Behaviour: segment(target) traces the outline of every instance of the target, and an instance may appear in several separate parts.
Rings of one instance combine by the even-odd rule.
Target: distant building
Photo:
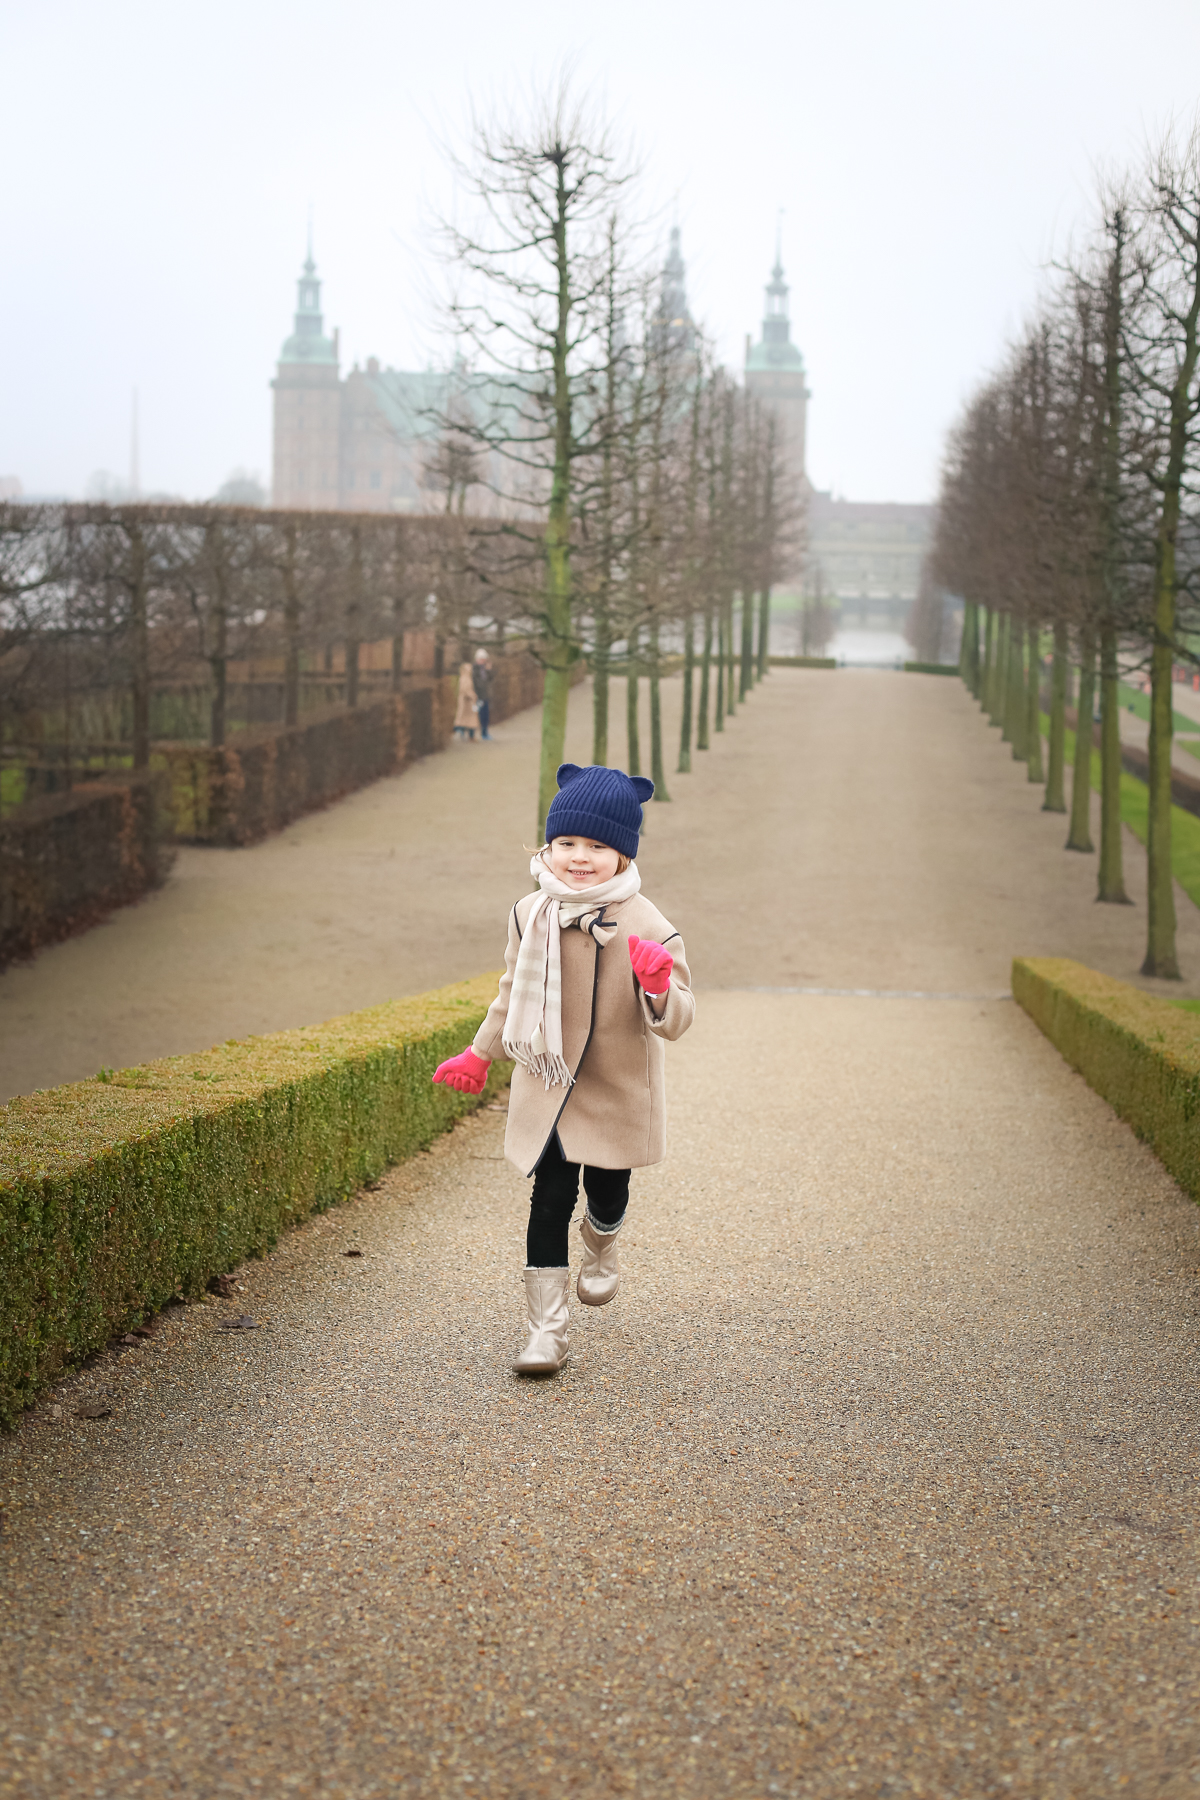
[[[917,593],[922,560],[932,532],[934,507],[920,504],[853,502],[811,488],[806,467],[808,390],[803,355],[790,339],[789,291],[778,250],[767,288],[761,341],[746,340],[745,381],[747,389],[775,411],[787,447],[790,464],[807,495],[807,540],[801,582],[806,593],[837,604],[842,623],[900,627]]]
[[[747,334],[744,378],[747,391],[770,408],[778,422],[788,463],[803,485],[807,488],[806,459],[807,404],[810,397],[802,353],[790,341],[789,292],[777,247],[776,263],[765,291],[766,299],[761,341],[755,345]]]
[[[456,377],[451,373],[430,371],[411,373],[382,368],[376,357],[340,376],[338,334],[325,335],[320,296],[321,285],[310,250],[299,280],[293,333],[283,345],[274,382],[272,502],[278,507],[410,512],[436,508],[442,421],[451,405]],[[445,505],[445,485],[442,481],[440,504]]]
[[[385,368],[373,357],[341,376],[337,333],[326,336],[321,308],[321,285],[310,250],[299,278],[293,331],[283,345],[274,382],[273,503],[282,507],[405,512],[439,510],[447,505],[447,491],[482,468],[464,435],[457,444],[449,422],[481,404],[496,417],[510,404],[491,384],[466,377],[463,370],[411,372]],[[932,529],[932,506],[852,502],[813,490],[806,469],[808,387],[804,358],[790,337],[789,290],[778,249],[768,284],[760,341],[746,340],[745,388],[773,410],[780,424],[788,460],[808,500],[807,549],[798,577],[806,592],[837,602],[843,622],[901,624],[916,594],[921,561]],[[681,354],[694,351],[698,336],[688,308],[680,231],[672,228],[652,331]],[[494,454],[488,473],[499,480]]]
[[[837,601],[840,623],[900,630],[917,595],[922,564],[933,531],[934,506],[922,504],[853,502],[815,491],[809,496],[807,544],[803,586],[810,596]]]

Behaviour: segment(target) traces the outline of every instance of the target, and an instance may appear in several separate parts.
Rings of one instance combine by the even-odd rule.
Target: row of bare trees
[[[1045,783],[1045,809],[1069,813],[1068,850],[1091,851],[1093,709],[1099,701],[1101,787],[1098,900],[1126,905],[1121,832],[1120,676],[1149,673],[1150,693],[1147,943],[1143,974],[1177,979],[1171,804],[1173,681],[1179,670],[1200,666],[1200,191],[1200,125],[1186,140],[1169,133],[1134,175],[1103,184],[1081,249],[1059,267],[1045,300],[1002,366],[976,395],[952,437],[946,461],[933,562],[935,580],[964,600],[961,664],[965,678],[1035,781]],[[1071,689],[1077,690],[1071,796],[1065,793]],[[1046,755],[1042,743],[1043,707],[1049,713]],[[1048,657],[1049,692],[1041,692]]]
[[[0,748],[11,764],[33,758],[61,772],[57,786],[70,786],[72,775],[115,760],[146,767],[153,738],[205,737],[216,746],[240,723],[295,724],[304,708],[333,698],[356,707],[365,684],[404,681],[404,634],[419,631],[439,642],[505,635],[502,592],[488,592],[485,561],[457,518],[417,519],[215,507],[86,504],[0,508]],[[382,673],[363,669],[363,646],[393,639],[390,669]],[[230,669],[240,672],[238,707],[230,707]],[[257,688],[259,704],[247,713],[247,694]]]
[[[770,414],[756,406],[715,363],[692,321],[675,310],[683,297],[659,276],[646,250],[651,237],[636,218],[636,172],[600,112],[562,86],[501,121],[479,122],[456,168],[462,205],[441,236],[452,278],[449,317],[460,352],[489,401],[442,421],[489,495],[495,531],[508,539],[518,575],[538,582],[520,603],[538,637],[546,669],[538,800],[539,829],[556,788],[572,665],[586,655],[594,673],[593,760],[607,761],[610,665],[619,650],[626,665],[629,761],[639,763],[637,688],[643,670],[650,684],[651,772],[660,799],[668,798],[658,689],[662,657],[668,643],[684,655],[684,703],[679,765],[683,771],[766,666],[771,585],[798,553],[801,497]]]

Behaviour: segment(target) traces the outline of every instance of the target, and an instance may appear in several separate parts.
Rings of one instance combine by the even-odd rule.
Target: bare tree
[[[543,602],[538,619],[545,672],[537,818],[539,833],[556,789],[556,772],[563,755],[570,668],[578,653],[573,575],[574,487],[577,464],[595,454],[606,355],[612,351],[605,332],[611,311],[611,232],[633,174],[628,157],[593,106],[574,97],[566,81],[505,121],[475,121],[468,153],[455,159],[456,173],[476,205],[472,223],[443,222],[443,241],[463,279],[450,307],[455,330],[479,355],[496,401],[471,427],[479,441],[500,454],[510,471],[509,500],[541,517],[540,547],[544,573]]]

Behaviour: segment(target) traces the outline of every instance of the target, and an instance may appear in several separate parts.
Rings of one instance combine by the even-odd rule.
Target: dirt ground
[[[1094,905],[1095,857],[1064,853],[1065,820],[1039,812],[1041,798],[956,680],[880,672],[775,670],[686,776],[668,774],[669,804],[653,805],[640,859],[646,890],[669,917],[686,918],[700,984],[1006,990],[1011,954],[1065,954],[1134,981],[1143,952],[1144,908]],[[495,967],[502,958],[507,908],[528,882],[526,846],[534,833],[539,716],[531,710],[497,727],[494,744],[459,743],[250,849],[184,849],[164,890],[0,977],[0,1098],[236,1037],[309,1023]],[[1200,994],[1200,911],[1179,891],[1182,993]],[[572,693],[567,758],[590,760],[590,690]],[[614,690],[611,761],[625,763],[623,688]],[[664,684],[667,743],[676,746],[681,682]],[[1126,834],[1130,893],[1142,900],[1144,851]],[[643,768],[649,761],[643,698]]]

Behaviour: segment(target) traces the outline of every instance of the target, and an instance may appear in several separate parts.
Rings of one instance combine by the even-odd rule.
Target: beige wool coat
[[[529,1177],[556,1129],[565,1160],[610,1169],[644,1167],[663,1160],[666,1142],[664,1041],[679,1039],[694,1020],[694,999],[680,935],[641,893],[605,910],[605,923],[616,923],[616,935],[604,947],[575,925],[561,932],[563,1054],[575,1079],[571,1088],[549,1087],[518,1064],[512,1076],[505,1144],[505,1155]],[[480,1058],[505,1060],[503,1038],[511,986],[522,934],[536,895],[519,899],[510,916],[505,971],[496,996],[472,1046]],[[663,944],[675,959],[661,1018],[641,989],[630,963],[627,940],[630,935]]]

